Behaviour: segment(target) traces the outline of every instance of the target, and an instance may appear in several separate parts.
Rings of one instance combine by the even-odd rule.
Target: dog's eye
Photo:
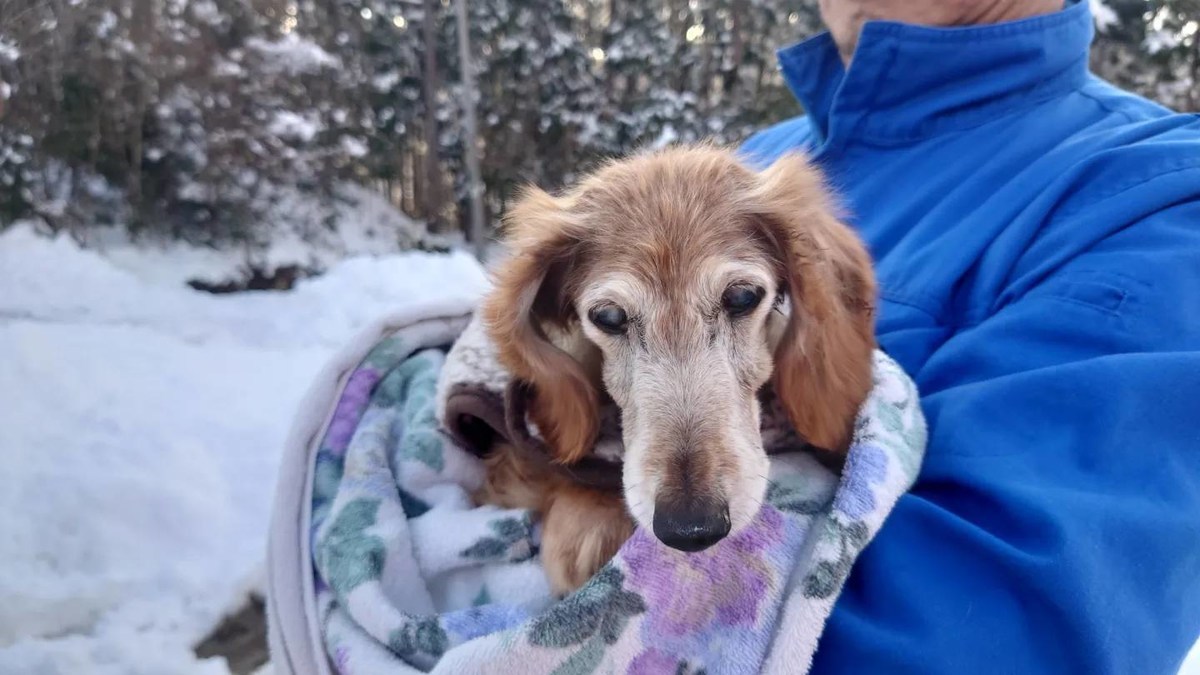
[[[613,335],[624,334],[628,320],[625,310],[615,306],[609,305],[595,308],[589,311],[589,318],[601,331]]]
[[[728,314],[735,317],[747,314],[757,307],[765,292],[761,287],[745,285],[735,285],[726,289],[722,297],[722,305]]]

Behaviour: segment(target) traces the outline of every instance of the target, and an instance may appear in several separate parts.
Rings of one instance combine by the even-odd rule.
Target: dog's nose
[[[661,498],[656,501],[653,519],[653,530],[657,538],[670,547],[687,552],[696,552],[706,549],[719,541],[729,533],[731,525],[727,503],[722,500],[702,500],[692,499],[674,500]]]

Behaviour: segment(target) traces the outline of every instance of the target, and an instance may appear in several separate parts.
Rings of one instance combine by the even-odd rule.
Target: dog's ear
[[[876,286],[870,257],[859,237],[836,217],[828,192],[818,171],[799,155],[786,155],[760,174],[752,194],[755,222],[769,247],[775,250],[784,287],[791,303],[791,316],[775,353],[774,387],[797,432],[813,445],[840,453],[848,449],[856,415],[871,388],[874,338],[874,309]]]
[[[509,258],[495,271],[494,288],[482,306],[485,324],[501,361],[514,376],[531,384],[535,395],[529,413],[559,461],[571,463],[591,452],[598,431],[598,391],[579,362],[549,339],[547,327],[567,328],[574,319],[570,286],[584,246],[584,228],[570,213],[570,198],[555,198],[535,188],[527,190],[507,213],[505,226]]]

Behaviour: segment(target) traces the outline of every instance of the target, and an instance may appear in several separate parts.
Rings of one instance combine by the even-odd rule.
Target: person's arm
[[[1138,674],[1174,673],[1200,631],[1200,200],[1176,205],[1107,237],[974,327],[960,329],[914,375],[920,386],[931,433],[927,457],[918,481],[858,560],[818,647],[813,674],[1109,673]]]

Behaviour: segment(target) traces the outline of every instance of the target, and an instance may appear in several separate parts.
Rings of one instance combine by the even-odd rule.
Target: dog
[[[558,197],[529,187],[507,213],[505,228],[509,257],[494,270],[493,287],[482,304],[482,316],[501,363],[534,392],[529,414],[557,462],[567,466],[590,454],[597,438],[599,407],[610,400],[620,408],[623,446],[622,495],[579,486],[550,469],[531,465],[501,446],[487,460],[487,481],[478,498],[489,503],[533,509],[542,517],[542,560],[552,587],[560,595],[579,587],[611,557],[639,524],[668,546],[686,552],[701,551],[750,523],[761,507],[767,487],[768,462],[760,432],[760,390],[771,385],[797,434],[813,447],[844,458],[857,412],[872,387],[875,281],[869,254],[860,239],[839,218],[821,174],[800,155],[783,156],[762,172],[751,168],[731,150],[703,143],[638,154],[603,165]]]

